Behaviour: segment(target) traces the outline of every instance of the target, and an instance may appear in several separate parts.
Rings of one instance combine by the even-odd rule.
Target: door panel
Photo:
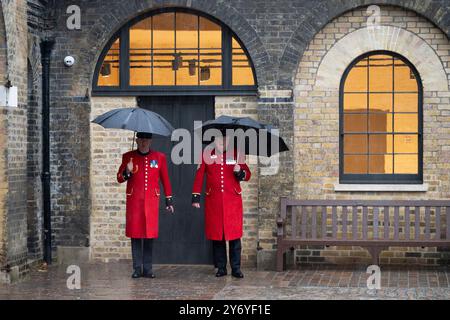
[[[162,152],[167,155],[170,177],[174,194],[175,212],[174,216],[165,212],[165,198],[161,197],[160,209],[159,238],[155,241],[153,259],[154,263],[161,264],[212,264],[212,246],[211,241],[206,241],[204,227],[204,211],[195,209],[191,205],[191,199],[192,187],[197,167],[195,164],[173,165],[170,155],[173,144],[169,138],[154,136],[152,149]],[[214,97],[185,97],[142,97],[137,100],[140,107],[153,111],[163,116],[176,128],[184,128],[189,130],[193,137],[194,121],[206,121],[214,118]]]

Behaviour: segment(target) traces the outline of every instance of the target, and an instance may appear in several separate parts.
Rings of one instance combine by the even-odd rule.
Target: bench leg
[[[382,251],[389,249],[386,247],[366,247],[366,248],[369,252],[372,257],[372,264],[375,265],[379,265],[379,256]]]
[[[284,259],[285,249],[282,245],[278,244],[277,254],[276,263],[276,268],[277,272],[281,272],[284,271]]]

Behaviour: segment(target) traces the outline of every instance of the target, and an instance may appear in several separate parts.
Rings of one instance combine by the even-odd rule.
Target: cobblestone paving
[[[11,285],[0,285],[0,299],[65,299],[140,299],[186,299],[199,300],[216,299],[220,300],[235,299],[325,299],[329,300],[336,299],[351,300],[366,299],[450,299],[450,268],[429,269],[409,268],[382,268],[382,290],[368,290],[366,284],[368,275],[362,267],[305,267],[280,273],[264,271],[245,270],[246,279],[239,280],[228,277],[218,279],[214,278],[214,268],[207,266],[155,266],[156,279],[142,279],[134,280],[130,278],[131,264],[126,262],[104,264],[97,263],[81,266],[82,286],[81,290],[68,290],[66,283],[67,279],[66,268],[61,266],[52,266],[46,274],[33,270],[28,280]]]

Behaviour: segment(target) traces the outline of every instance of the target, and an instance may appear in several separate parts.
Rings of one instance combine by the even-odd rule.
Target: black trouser
[[[131,239],[132,249],[133,266],[134,270],[142,271],[146,273],[152,272],[152,263],[153,243],[153,239]]]
[[[213,249],[214,261],[215,267],[221,269],[225,269],[227,264],[226,241],[224,240],[222,241],[213,241]],[[233,271],[237,271],[240,270],[241,262],[241,252],[242,250],[241,239],[229,241],[229,252],[230,264]]]

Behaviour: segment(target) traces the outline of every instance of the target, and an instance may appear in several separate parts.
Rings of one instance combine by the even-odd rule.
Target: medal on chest
[[[156,160],[151,160],[150,163],[150,168],[159,168],[158,161]]]

